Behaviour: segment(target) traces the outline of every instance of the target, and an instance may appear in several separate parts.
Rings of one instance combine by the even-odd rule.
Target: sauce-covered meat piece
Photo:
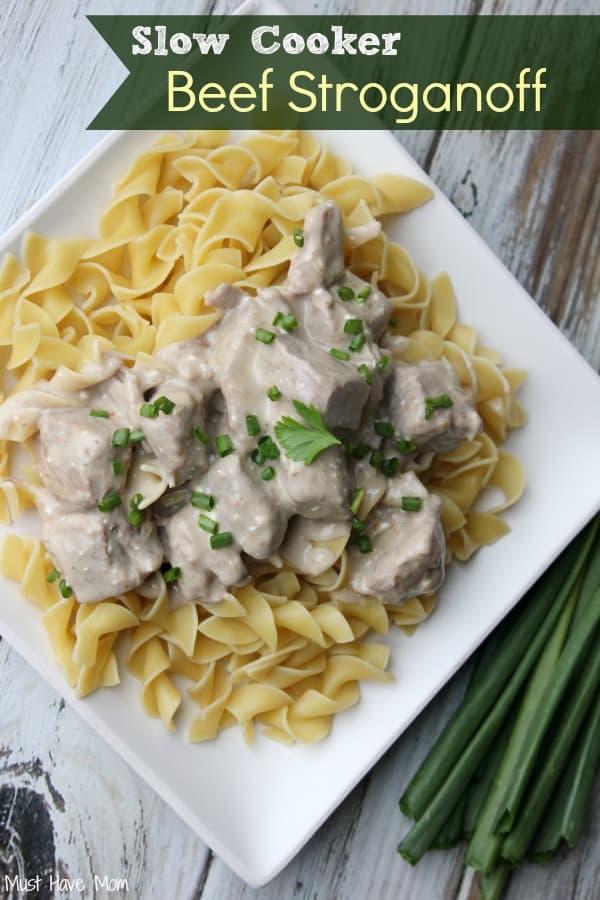
[[[359,543],[349,546],[348,556],[350,575],[349,584],[357,592],[375,597],[387,603],[399,603],[411,597],[434,592],[441,585],[444,575],[445,540],[440,521],[441,501],[435,495],[430,495],[414,473],[410,472],[390,482],[393,486],[380,504],[371,512],[366,521],[367,531],[372,548],[371,552],[361,553]]]
[[[177,591],[184,601],[214,603],[220,601],[228,588],[236,584],[243,583],[247,577],[246,568],[242,560],[239,546],[232,545],[213,549],[210,542],[210,534],[198,525],[199,510],[188,504],[164,521],[161,528],[161,537],[165,550],[165,555],[172,566],[180,568],[182,573],[176,584]]]
[[[88,409],[45,410],[40,417],[39,427],[40,437],[40,474],[46,487],[60,499],[75,505],[87,506],[95,504],[107,493],[112,490],[118,491],[123,483],[131,457],[131,447],[112,447],[112,437],[116,427],[114,418],[93,417]],[[112,462],[117,459],[121,461],[123,470],[121,474],[115,473]]]
[[[465,438],[471,439],[480,432],[482,425],[481,420],[472,403],[460,386],[454,371],[446,360],[424,360],[414,364],[398,364],[391,374],[386,386],[386,397],[390,419],[395,427],[397,436],[414,442],[420,451],[442,452],[453,449]]]
[[[135,588],[149,575],[159,568],[163,560],[163,550],[154,526],[148,517],[139,527],[130,526],[121,507],[105,513],[96,509],[74,510],[65,504],[50,503],[43,514],[44,524],[43,536],[45,543],[57,566],[81,603],[87,603],[118,595]]]

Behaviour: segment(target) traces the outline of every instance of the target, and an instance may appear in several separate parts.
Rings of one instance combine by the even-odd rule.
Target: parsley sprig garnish
[[[312,464],[316,456],[331,446],[340,445],[341,441],[328,431],[319,410],[312,405],[308,406],[300,401],[294,400],[294,407],[307,424],[302,423],[289,416],[283,416],[274,426],[275,436],[285,451],[288,458],[298,462],[303,462],[307,465]]]

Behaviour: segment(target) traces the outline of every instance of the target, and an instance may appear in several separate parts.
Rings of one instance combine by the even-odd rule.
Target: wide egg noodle
[[[217,322],[220,314],[205,303],[206,294],[225,281],[248,291],[282,281],[295,248],[293,233],[314,204],[328,197],[344,212],[346,264],[357,275],[387,293],[394,307],[386,344],[400,361],[447,358],[464,389],[472,395],[485,426],[482,435],[419,466],[420,477],[441,499],[448,558],[466,559],[507,532],[501,513],[518,500],[524,488],[524,470],[517,458],[498,447],[510,430],[523,424],[525,416],[514,396],[525,373],[503,367],[497,352],[479,345],[476,330],[457,321],[454,294],[445,274],[429,281],[404,248],[388,239],[377,217],[407,212],[432,197],[429,187],[400,175],[357,176],[348,160],[337,156],[308,132],[287,131],[254,133],[235,143],[219,130],[164,135],[137,159],[117,186],[94,239],[58,239],[27,233],[21,260],[9,253],[0,266],[0,358],[4,374],[0,399],[31,389],[40,379],[68,392],[102,381],[113,350],[129,365],[148,362],[161,347],[201,335]],[[329,733],[334,716],[358,702],[360,680],[389,681],[387,644],[370,639],[396,626],[409,633],[432,612],[438,598],[431,594],[391,606],[356,594],[346,585],[346,538],[314,542],[315,551],[326,552],[332,563],[318,577],[299,572],[281,556],[252,564],[251,583],[226,594],[218,604],[170,607],[165,582],[158,576],[154,588],[83,606],[47,580],[54,566],[41,541],[8,533],[0,554],[0,573],[20,583],[21,593],[38,606],[58,664],[78,696],[120,682],[115,648],[128,641],[127,669],[140,681],[143,709],[173,731],[179,707],[188,701],[195,710],[187,739],[208,741],[233,724],[252,742],[257,728],[268,737],[285,743],[319,741]],[[24,478],[13,480],[15,447],[28,447],[35,436],[39,388],[30,394],[31,408],[0,440],[0,521],[7,524],[35,499]],[[385,494],[385,479],[367,465],[360,476],[366,493],[359,513],[364,518]],[[151,480],[156,497],[164,490],[161,471],[149,460],[140,476]],[[488,489],[495,493],[491,503],[484,502]],[[46,394],[42,407],[53,404]]]

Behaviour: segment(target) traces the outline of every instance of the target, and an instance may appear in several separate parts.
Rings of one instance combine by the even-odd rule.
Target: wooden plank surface
[[[233,875],[77,716],[5,642],[0,640],[0,876],[36,864],[56,867],[61,876],[84,879],[87,897],[109,896],[105,888],[94,885],[94,876],[126,879],[127,885],[110,892],[110,897],[221,900],[393,900],[463,900],[475,896],[472,873],[464,872],[461,851],[431,854],[413,871],[394,851],[404,826],[397,804],[399,793],[462,693],[466,674],[459,673],[279,877],[261,891],[252,891]],[[521,133],[401,132],[398,138],[595,368],[600,364],[600,135],[592,133]],[[132,11],[124,0],[114,3],[71,0],[54,0],[51,7],[42,0],[4,0],[0,7],[0,50],[2,62],[0,231],[7,227],[98,141],[100,134],[84,130],[88,122],[120,82],[123,70],[84,19],[85,14]],[[577,849],[546,866],[527,866],[512,880],[508,900],[593,900],[600,896],[600,792],[596,789],[586,835]],[[452,0],[421,3],[368,0],[312,2],[291,1],[286,4],[292,12],[510,12],[593,12],[594,2],[499,2],[495,0]],[[231,12],[237,3],[145,0],[144,12]],[[82,897],[76,887],[60,894],[64,897]]]

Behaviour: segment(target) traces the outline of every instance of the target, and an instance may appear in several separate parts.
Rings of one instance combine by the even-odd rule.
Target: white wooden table
[[[433,853],[412,870],[394,851],[405,825],[396,804],[402,789],[460,696],[465,680],[461,672],[361,783],[288,868],[266,888],[253,892],[231,873],[140,779],[83,723],[5,641],[0,641],[0,875],[12,865],[11,854],[55,866],[59,874],[84,880],[86,891],[68,890],[62,897],[108,897],[105,888],[94,888],[94,875],[126,879],[128,887],[114,890],[109,896],[145,900],[164,897],[176,900],[305,900],[464,900],[478,896],[472,873],[464,870],[461,851]],[[514,133],[404,132],[397,136],[592,365],[600,365],[600,133]],[[84,128],[122,79],[122,69],[85,19],[86,13],[220,13],[233,11],[237,2],[134,0],[2,0],[0,7],[0,231],[7,227],[102,137]],[[577,849],[545,866],[527,866],[512,879],[508,900],[596,900],[600,895],[600,790],[596,790],[586,833]],[[291,12],[598,13],[594,0],[521,0],[449,0],[443,2],[344,0],[286,0]]]

